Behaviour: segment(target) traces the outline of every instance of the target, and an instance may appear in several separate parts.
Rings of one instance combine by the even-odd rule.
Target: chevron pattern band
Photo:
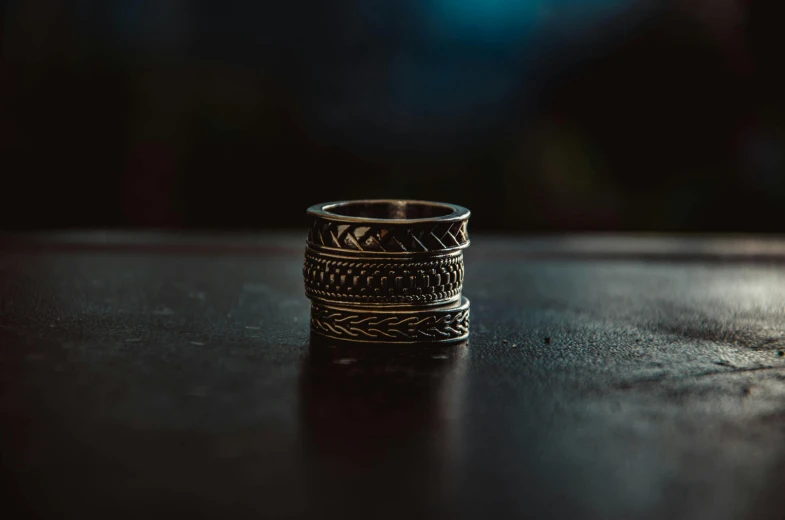
[[[464,274],[463,251],[469,244],[467,226],[470,213],[465,208],[445,203],[393,200],[363,200],[320,204],[308,209],[310,222],[303,268],[306,296],[312,301],[311,328],[314,333],[334,339],[356,342],[399,343],[440,342],[462,340],[468,336],[469,301],[461,296]]]
[[[416,224],[397,226],[386,224],[353,224],[329,221],[321,218],[314,218],[311,224],[308,237],[308,245],[323,249],[372,253],[422,253],[446,251],[465,248],[469,243],[467,221],[455,222]]]

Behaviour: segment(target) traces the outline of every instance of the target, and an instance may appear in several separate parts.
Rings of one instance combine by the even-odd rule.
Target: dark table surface
[[[169,517],[173,515],[340,518],[406,517],[549,518],[785,518],[785,242],[770,239],[607,236],[532,238],[476,237],[467,253],[465,292],[472,302],[472,335],[469,344],[437,349],[380,349],[309,346],[309,303],[302,291],[303,233],[258,236],[95,233],[7,236],[0,239],[0,403],[1,511],[41,517]]]

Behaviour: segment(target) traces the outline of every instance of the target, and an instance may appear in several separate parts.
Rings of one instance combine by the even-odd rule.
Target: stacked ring
[[[468,335],[469,301],[461,295],[464,274],[463,251],[469,244],[467,229],[470,210],[451,204],[419,201],[391,200],[361,200],[318,204],[308,209],[310,224],[303,269],[306,296],[312,300],[311,332],[339,340],[382,343],[450,342],[464,340]]]

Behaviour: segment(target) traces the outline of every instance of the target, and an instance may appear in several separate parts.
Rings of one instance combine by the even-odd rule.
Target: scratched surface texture
[[[0,509],[20,517],[67,518],[261,517],[324,518],[655,518],[687,519],[782,518],[785,511],[785,242],[759,239],[616,236],[513,238],[477,236],[467,253],[464,294],[471,299],[472,335],[469,344],[439,349],[350,347],[309,344],[309,307],[301,282],[304,233],[256,236],[80,233],[2,237],[0,247]]]

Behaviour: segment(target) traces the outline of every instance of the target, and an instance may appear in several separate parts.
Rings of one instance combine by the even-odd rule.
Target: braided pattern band
[[[463,297],[459,305],[440,306],[436,308],[418,309],[392,312],[379,310],[355,308],[349,309],[314,303],[311,310],[311,329],[318,334],[335,339],[354,342],[393,343],[447,342],[464,340],[469,336],[469,300]]]
[[[310,298],[336,302],[347,302],[417,304],[447,303],[458,298],[461,292],[464,274],[462,252],[415,262],[409,262],[398,259],[394,260],[352,259],[321,254],[307,249],[303,269],[306,293]]]

